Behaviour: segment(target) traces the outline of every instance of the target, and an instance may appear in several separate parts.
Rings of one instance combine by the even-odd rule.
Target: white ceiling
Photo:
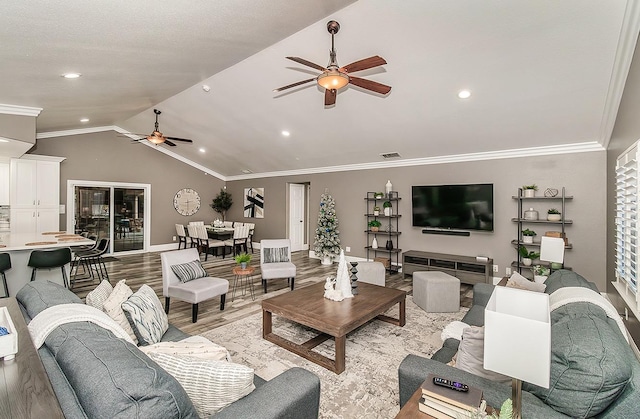
[[[380,153],[398,152],[407,163],[458,155],[498,153],[502,150],[554,150],[607,145],[638,33],[638,6],[634,0],[538,0],[534,1],[460,0],[439,1],[415,0],[322,0],[236,0],[159,2],[150,0],[96,2],[35,0],[27,2],[3,2],[0,6],[0,103],[44,108],[37,118],[38,137],[54,136],[65,130],[92,129],[113,125],[134,133],[151,133],[154,121],[153,107],[161,110],[160,129],[166,135],[193,139],[195,144],[180,144],[169,151],[226,178],[241,178],[243,168],[256,175],[275,172],[293,173],[333,166],[357,167],[381,162]],[[339,91],[335,107],[324,108],[322,91],[313,82],[276,95],[272,89],[315,76],[317,72],[284,58],[295,55],[325,66],[331,41],[325,25],[332,18],[341,23],[335,42],[340,65],[377,54],[387,59],[388,65],[355,74],[393,87],[385,97],[352,86]],[[83,73],[79,80],[66,80],[60,76],[69,70]],[[457,99],[458,90],[471,89],[471,99]],[[291,137],[282,137],[281,130],[291,131]],[[81,117],[91,118],[88,124],[79,123]],[[208,93],[202,90],[203,83],[211,87]]]

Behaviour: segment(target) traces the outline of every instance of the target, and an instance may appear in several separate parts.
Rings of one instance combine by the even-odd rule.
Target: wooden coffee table
[[[316,284],[279,295],[262,301],[263,317],[263,338],[329,370],[339,374],[345,370],[345,346],[347,333],[376,318],[400,326],[405,326],[405,291],[358,282],[358,293],[355,297],[338,302],[324,299],[324,282]],[[272,332],[272,313],[319,331],[319,335],[301,344],[294,343]],[[331,359],[311,350],[331,337],[335,338],[335,359]],[[382,314],[396,304],[399,304],[399,318],[395,319]]]

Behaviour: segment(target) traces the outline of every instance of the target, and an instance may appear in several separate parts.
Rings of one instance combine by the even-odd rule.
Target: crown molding
[[[41,139],[77,135],[88,134],[109,131],[114,131],[133,139],[138,140],[140,136],[131,133],[127,130],[115,125],[108,126],[94,127],[60,131],[56,131],[40,133],[36,134],[36,139]],[[165,148],[157,146],[145,140],[139,142],[150,147],[157,151],[158,151],[178,160],[207,174],[215,177],[223,181],[227,180],[225,176],[190,160],[182,156],[172,152]]]
[[[538,156],[600,151],[606,150],[598,141],[570,144],[516,149],[464,154],[412,159],[395,160],[388,162],[377,162],[338,166],[323,167],[283,171],[259,173],[233,176],[227,176],[225,181],[231,181],[273,177],[312,174],[358,170],[364,170],[439,164],[454,163],[501,159],[520,158]]]
[[[605,149],[608,147],[613,131],[624,91],[625,86],[633,58],[640,29],[640,3],[636,0],[629,0],[626,7],[619,38],[610,81],[601,122],[599,138],[601,143]]]
[[[4,104],[0,104],[0,113],[5,114],[17,115],[24,116],[30,116],[37,117],[41,112],[44,108],[30,107],[16,105]]]

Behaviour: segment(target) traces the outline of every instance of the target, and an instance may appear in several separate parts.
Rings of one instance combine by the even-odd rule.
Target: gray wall
[[[566,188],[567,195],[573,195],[574,199],[567,204],[566,216],[575,223],[567,228],[567,235],[574,248],[566,252],[566,264],[595,282],[600,289],[605,289],[605,242],[606,228],[604,223],[606,208],[606,152],[596,152],[445,164],[281,177],[227,182],[227,191],[233,194],[234,204],[227,216],[229,220],[250,221],[242,217],[242,198],[245,187],[265,187],[265,219],[250,219],[256,223],[255,240],[286,236],[287,224],[287,208],[286,199],[288,183],[310,183],[310,243],[312,247],[321,193],[327,188],[335,200],[342,247],[350,246],[352,250],[350,255],[364,257],[366,244],[365,197],[367,191],[384,191],[385,182],[390,179],[402,199],[399,206],[401,232],[399,246],[403,250],[422,250],[473,256],[482,255],[492,257],[500,270],[495,276],[502,276],[515,257],[515,249],[509,242],[516,237],[516,224],[511,221],[517,214],[517,201],[511,198],[523,184],[536,183],[541,189],[540,194],[547,187]],[[411,226],[411,185],[458,184],[464,183],[494,183],[494,233],[471,233],[470,237],[422,235],[421,228]],[[533,205],[542,216],[551,205],[541,202]],[[552,225],[532,227],[539,235],[548,230],[558,230]]]
[[[36,117],[31,116],[0,114],[0,136],[9,138],[33,144],[36,140]]]
[[[67,157],[61,164],[61,190],[60,202],[66,204],[67,184],[68,179],[112,182],[151,183],[151,245],[156,245],[170,243],[175,233],[175,223],[186,224],[190,221],[211,221],[218,216],[208,205],[224,185],[222,181],[164,154],[142,144],[133,143],[130,139],[121,137],[113,131],[105,132],[37,140],[36,146],[29,153],[34,154]],[[184,217],[177,213],[172,205],[175,192],[184,187],[194,188],[201,195],[202,203],[200,211],[191,217]],[[66,215],[61,215],[61,228],[66,229]]]

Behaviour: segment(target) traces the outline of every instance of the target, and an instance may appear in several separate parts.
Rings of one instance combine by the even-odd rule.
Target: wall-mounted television
[[[482,231],[493,231],[493,184],[462,184],[460,185],[446,185],[412,186],[412,225],[416,227],[424,227],[438,229],[473,230]]]

